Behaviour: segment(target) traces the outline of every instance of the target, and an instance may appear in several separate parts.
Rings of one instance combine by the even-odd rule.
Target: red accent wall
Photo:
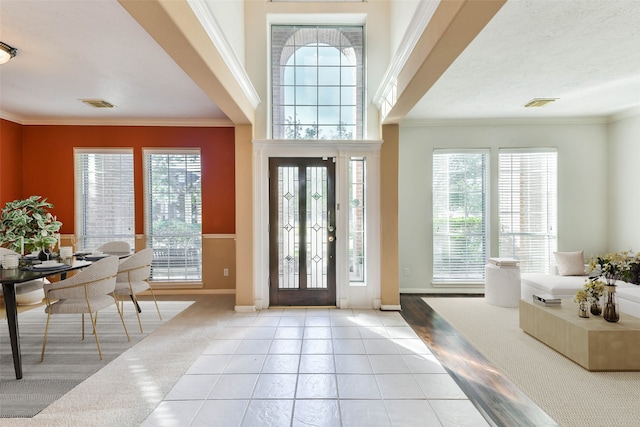
[[[61,232],[65,234],[74,233],[74,148],[98,147],[102,148],[117,147],[134,148],[134,174],[136,221],[136,234],[144,234],[144,204],[142,148],[201,148],[202,168],[203,234],[235,234],[235,136],[233,127],[220,128],[196,127],[77,126],[25,125],[22,130],[23,158],[22,197],[41,195],[54,205],[53,212],[63,224]],[[2,181],[1,188],[6,188]]]
[[[23,165],[22,150],[22,126],[16,123],[2,119],[0,119],[0,208],[4,206],[7,202],[22,198],[22,169]]]

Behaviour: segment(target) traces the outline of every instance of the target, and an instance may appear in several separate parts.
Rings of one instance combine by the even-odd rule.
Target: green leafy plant
[[[62,223],[48,211],[55,206],[40,196],[35,195],[25,199],[20,199],[8,202],[2,210],[0,221],[0,246],[6,247],[19,253],[23,244],[26,253],[36,250],[51,248],[57,243],[56,233],[60,230]]]

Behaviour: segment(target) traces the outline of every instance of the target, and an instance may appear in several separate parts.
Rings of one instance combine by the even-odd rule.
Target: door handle
[[[335,237],[333,236],[329,236],[328,239],[329,242],[333,242],[335,239]]]

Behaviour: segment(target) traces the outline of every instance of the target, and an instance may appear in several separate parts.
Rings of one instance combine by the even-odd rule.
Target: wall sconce
[[[0,64],[3,64],[7,62],[16,55],[17,51],[17,49],[12,47],[8,45],[3,42],[0,42]]]

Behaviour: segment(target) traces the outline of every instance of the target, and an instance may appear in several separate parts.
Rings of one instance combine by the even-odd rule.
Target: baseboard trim
[[[385,311],[401,311],[401,305],[384,305],[384,304],[380,306],[380,310]]]
[[[238,305],[234,306],[234,308],[235,311],[241,313],[252,313],[256,311],[255,305],[247,306],[239,306]]]

